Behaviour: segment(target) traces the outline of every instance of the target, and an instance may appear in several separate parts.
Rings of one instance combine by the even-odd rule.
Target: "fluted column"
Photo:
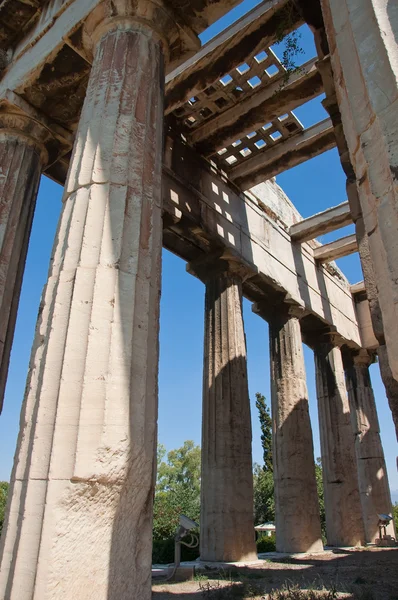
[[[2,408],[20,293],[34,211],[41,173],[48,157],[44,143],[49,134],[39,124],[11,107],[0,110],[0,413]]]
[[[164,80],[162,43],[147,19],[156,3],[134,3],[142,8],[142,15],[118,18],[116,4],[100,6],[113,12],[104,22],[101,12],[98,28],[86,26],[94,45],[94,58],[63,197],[63,209],[51,261],[48,283],[43,295],[32,356],[11,488],[11,507],[3,534],[0,597],[5,600],[89,600],[151,599],[151,556],[152,512],[156,458],[158,341],[161,249],[162,245],[161,204],[161,178]]]
[[[252,439],[249,392],[248,388],[245,339],[242,312],[242,282],[240,277],[226,261],[220,260],[208,264],[204,267],[190,267],[206,284],[202,435],[201,511],[200,554],[202,560],[223,561],[257,560],[253,516],[253,484],[251,443]]]
[[[365,529],[366,541],[373,543],[379,537],[378,522],[378,513],[391,514],[392,508],[388,478],[383,449],[380,437],[380,431],[374,395],[370,378],[369,367],[372,359],[367,352],[363,350],[356,354],[345,356],[345,370],[352,425],[355,437],[355,447],[357,460],[360,496]],[[395,537],[393,520],[388,528],[388,533]]]
[[[282,305],[276,306],[269,320],[272,413],[273,427],[273,462],[275,501],[276,549],[280,552],[319,552],[323,550],[321,534],[320,516],[316,482],[312,433],[309,412],[307,387],[298,308],[289,309]]]
[[[336,93],[356,181],[364,224],[377,287],[378,298],[383,319],[386,347],[393,376],[398,381],[398,178],[398,134],[396,125],[398,106],[398,62],[397,57],[398,17],[395,0],[321,0],[324,21],[330,50]]]
[[[327,540],[328,545],[335,546],[350,546],[363,545],[365,538],[358,484],[358,475],[354,443],[354,436],[351,428],[349,403],[345,382],[341,351],[335,343],[327,339],[317,343],[314,348],[319,421],[322,461]]]

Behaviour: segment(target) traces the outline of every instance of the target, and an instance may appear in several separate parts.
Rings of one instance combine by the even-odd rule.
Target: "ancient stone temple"
[[[322,545],[302,342],[314,350],[319,411],[328,544],[347,547],[376,540],[378,513],[390,513],[391,501],[368,365],[378,359],[394,421],[398,429],[398,9],[396,0],[264,0],[204,46],[197,36],[237,4],[238,0],[1,0],[0,5],[0,401],[4,393],[23,273],[39,181],[42,173],[64,186],[63,207],[39,312],[1,546],[0,598],[6,600],[148,600],[151,596],[151,539],[157,428],[157,386],[161,245],[187,261],[189,272],[203,281],[206,289],[203,409],[201,556],[206,560],[246,560],[254,557],[251,428],[242,297],[250,299],[254,311],[269,323],[270,340],[277,550],[289,552],[322,551]],[[274,180],[279,173],[337,146],[347,181],[347,197],[337,206],[304,220]],[[317,55],[290,74],[270,48],[280,36],[289,34],[306,22],[314,35]],[[323,93],[330,118],[305,129],[292,110]],[[365,280],[352,287],[332,261],[351,252],[359,252]],[[354,222],[356,234],[322,246],[315,237]]]

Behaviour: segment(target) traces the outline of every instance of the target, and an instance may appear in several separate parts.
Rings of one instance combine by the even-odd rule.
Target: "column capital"
[[[83,31],[83,44],[90,59],[92,59],[96,45],[106,34],[114,30],[137,31],[152,36],[161,43],[166,63],[172,63],[173,67],[178,64],[180,58],[184,59],[200,48],[201,44],[199,39],[189,26],[162,0],[115,0],[111,2],[104,0],[93,11],[86,20]]]
[[[376,358],[375,353],[362,348],[357,352],[354,352],[352,357],[354,365],[357,366],[364,366],[368,367],[373,363],[375,362]]]
[[[278,319],[282,321],[285,321],[291,318],[296,318],[300,320],[309,314],[309,311],[303,306],[298,304],[292,300],[288,294],[280,294],[276,294],[276,295],[268,300],[255,303],[252,306],[252,311],[268,321]]]
[[[208,254],[187,264],[186,271],[195,276],[205,283],[210,279],[214,277],[223,275],[233,277],[243,281],[249,278],[247,271],[232,253],[223,251]]]
[[[8,138],[13,136],[23,139],[26,144],[33,146],[40,151],[42,165],[48,164],[48,153],[46,147],[46,142],[53,137],[51,132],[43,127],[41,124],[19,111],[14,107],[0,107],[0,139]]]
[[[10,90],[6,90],[4,94],[0,99],[0,139],[15,137],[22,140],[28,145],[33,147],[40,152],[41,163],[43,167],[53,163],[61,156],[70,150],[73,144],[73,138],[72,134],[59,125],[49,122],[47,118],[19,96]]]

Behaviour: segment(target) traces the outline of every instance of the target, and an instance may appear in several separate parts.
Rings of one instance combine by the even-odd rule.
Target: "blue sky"
[[[159,440],[169,450],[177,447],[190,438],[200,445],[204,307],[204,284],[185,272],[185,262],[164,250],[161,309],[159,392]],[[7,480],[10,474],[18,429],[19,417],[40,296],[46,278],[53,239],[61,206],[62,187],[43,177],[41,183],[24,278],[3,412],[0,418],[0,480]],[[305,217],[346,200],[345,181],[336,150],[332,150],[278,176],[277,181]],[[260,391],[270,398],[269,373],[268,327],[262,319],[252,313],[250,302],[244,300],[244,315],[248,355],[249,385],[252,403],[253,437],[253,459],[259,463],[262,456],[259,425],[254,400],[255,392]],[[377,365],[372,365],[371,370],[391,488],[395,491],[394,499],[398,501],[398,478],[395,464],[397,449],[394,427]],[[313,358],[312,351],[305,347],[306,368],[316,457],[320,455]],[[294,111],[306,128],[327,117],[319,98]],[[253,0],[244,2],[227,16],[212,26],[202,37],[204,42],[259,2]],[[352,283],[363,279],[358,255],[353,255],[337,261],[339,266]],[[311,33],[303,26],[300,42],[305,52],[297,62],[302,63],[316,55]],[[323,237],[322,241],[335,239],[354,230],[352,226]],[[274,50],[281,57],[282,48],[275,45]]]

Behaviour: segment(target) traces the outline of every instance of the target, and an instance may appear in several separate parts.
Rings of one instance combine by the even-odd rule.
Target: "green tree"
[[[326,540],[326,523],[325,514],[324,493],[323,484],[322,467],[321,458],[317,457],[315,464],[315,472],[317,489],[319,505],[321,526],[322,534]]]
[[[396,531],[398,536],[398,502],[395,502],[395,503],[392,508],[392,515],[394,519]]]
[[[270,471],[265,471],[259,464],[254,464],[253,473],[254,509],[254,517],[255,525],[257,525],[274,520],[275,516],[274,488],[273,473]]]
[[[6,482],[2,481],[1,483],[0,481],[0,535],[2,530],[4,519],[6,504],[9,486],[8,482]]]
[[[263,458],[264,464],[262,468],[266,472],[273,472],[272,459],[272,421],[269,409],[266,404],[264,396],[258,392],[256,394],[256,406],[259,412],[259,416],[261,431],[261,441],[263,449]]]
[[[180,514],[184,514],[195,521],[199,521],[200,515],[200,486],[201,454],[200,447],[195,445],[193,441],[186,441],[182,447],[169,452],[165,461],[166,450],[160,445],[158,449],[158,470],[154,506],[154,513],[153,532],[154,540],[164,540],[174,535],[178,525]]]

